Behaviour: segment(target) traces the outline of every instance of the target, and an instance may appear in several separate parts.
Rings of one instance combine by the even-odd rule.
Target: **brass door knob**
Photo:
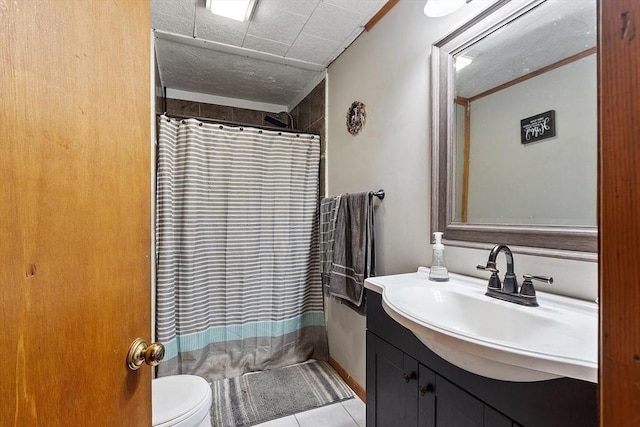
[[[165,347],[160,343],[153,343],[149,346],[148,342],[140,338],[136,338],[130,346],[127,356],[127,364],[128,368],[134,371],[137,370],[145,363],[150,366],[154,366],[158,365],[165,355]]]
[[[165,353],[165,348],[163,344],[159,343],[151,343],[147,348],[144,354],[145,363],[150,366],[155,366],[159,364],[163,360]]]

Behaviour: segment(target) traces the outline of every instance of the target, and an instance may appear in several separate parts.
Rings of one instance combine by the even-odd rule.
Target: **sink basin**
[[[486,281],[450,273],[450,282],[433,282],[428,280],[428,268],[420,267],[416,273],[368,278],[365,286],[382,294],[383,309],[396,321],[411,330],[420,341],[442,358],[468,371],[490,378],[509,381],[539,381],[562,377],[569,377],[597,383],[598,331],[597,304],[541,292],[537,292],[539,307],[526,307],[485,296]]]

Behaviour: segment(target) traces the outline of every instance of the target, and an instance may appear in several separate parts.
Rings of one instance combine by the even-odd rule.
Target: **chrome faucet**
[[[544,276],[535,276],[527,274],[523,275],[524,281],[519,291],[517,278],[514,271],[514,265],[512,252],[507,245],[496,245],[490,252],[486,266],[478,265],[477,269],[492,272],[485,295],[499,299],[527,306],[539,306],[532,280],[536,280],[550,284],[553,284],[553,278]],[[501,283],[496,265],[496,259],[500,252],[504,252],[506,257],[507,265],[507,271],[505,274],[503,283]]]

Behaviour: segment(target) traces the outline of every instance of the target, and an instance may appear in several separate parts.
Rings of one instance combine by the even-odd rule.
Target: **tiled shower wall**
[[[167,114],[171,115],[173,114],[182,116],[208,118],[209,119],[215,119],[223,121],[231,121],[249,125],[265,126],[270,124],[264,122],[264,118],[267,112],[227,106],[174,99],[169,98],[167,101]]]
[[[288,118],[285,114],[275,114],[262,111],[182,100],[168,98],[166,102],[167,115],[174,115],[205,118],[224,121],[231,121],[249,125],[264,126],[274,126],[263,120],[266,114],[278,116],[281,121],[287,122]],[[326,146],[325,137],[326,133],[325,124],[325,81],[323,80],[296,106],[292,109],[290,113],[294,121],[294,129],[304,132],[320,133],[321,149],[320,172],[320,197],[325,196],[325,158]]]
[[[326,145],[325,98],[325,80],[323,80],[296,106],[292,110],[290,113],[293,117],[297,129],[310,132],[319,133],[321,140],[320,180],[320,198],[325,197],[325,167]]]

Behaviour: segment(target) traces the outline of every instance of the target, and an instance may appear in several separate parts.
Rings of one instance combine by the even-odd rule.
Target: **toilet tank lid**
[[[211,389],[207,381],[198,376],[190,375],[175,375],[171,376],[163,377],[152,380],[152,420],[153,426],[172,425],[202,412],[207,413],[211,404]]]

